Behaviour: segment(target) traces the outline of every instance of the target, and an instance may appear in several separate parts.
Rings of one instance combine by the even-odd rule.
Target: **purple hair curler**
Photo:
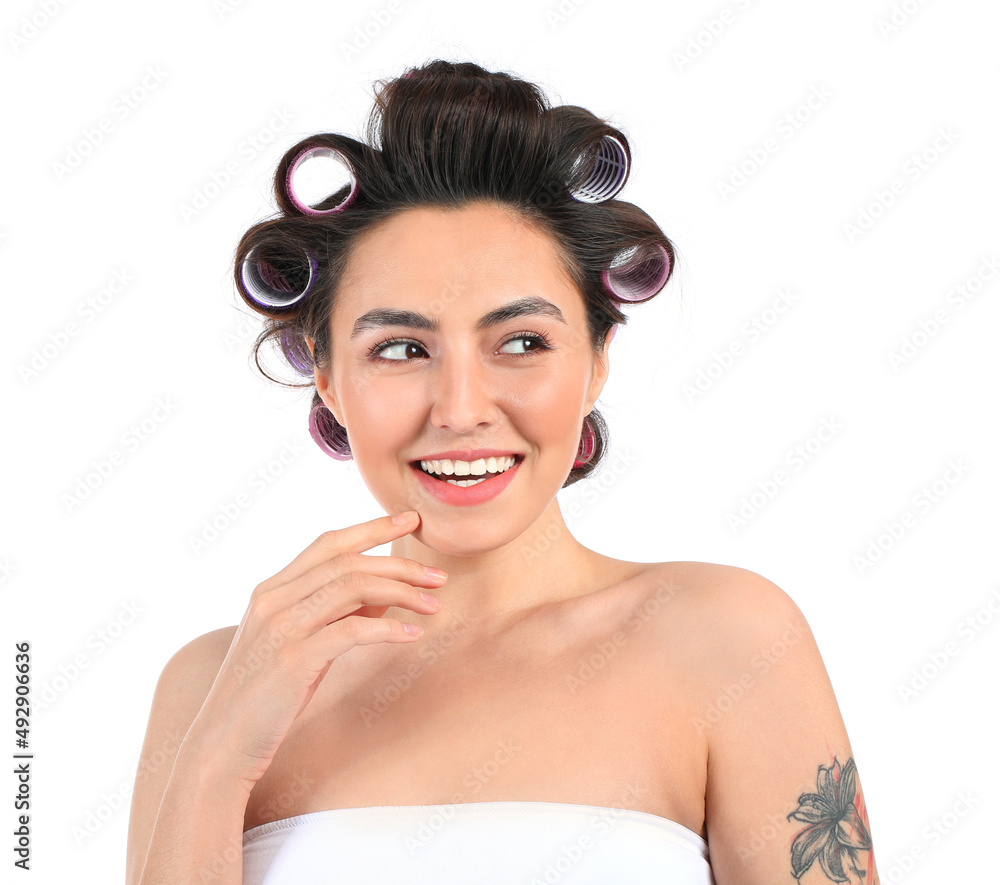
[[[585,181],[578,187],[570,191],[570,195],[577,201],[589,203],[598,203],[612,198],[622,189],[628,176],[629,169],[628,154],[620,141],[612,135],[604,135],[592,163],[590,171]],[[576,172],[585,155],[581,155],[574,165],[571,176]]]
[[[323,145],[316,145],[303,149],[290,164],[285,180],[285,189],[291,202],[303,214],[314,216],[322,216],[342,211],[354,200],[358,190],[358,184],[353,169],[345,156],[339,151]],[[315,209],[306,201],[299,198],[294,180],[297,173],[299,177],[298,190],[310,189],[319,193],[315,202],[319,203],[342,188],[343,184],[332,171],[327,161],[331,161],[347,170],[350,183],[350,190],[346,197],[336,206],[321,210]],[[312,160],[321,162],[312,162],[312,174],[305,174],[302,168]]]
[[[299,332],[286,326],[281,332],[279,340],[279,347],[288,362],[297,373],[304,376],[313,376],[313,361],[311,353],[305,340]]]
[[[666,282],[669,276],[671,265],[670,255],[662,244],[656,243],[640,246],[633,246],[623,250],[616,255],[609,268],[602,273],[603,284],[615,300],[635,303],[645,301],[657,294]]]
[[[346,429],[340,425],[324,403],[320,402],[313,405],[309,414],[309,425],[310,435],[323,452],[335,459],[341,461],[352,460]]]
[[[261,245],[257,245],[249,252],[241,267],[240,279],[243,288],[248,297],[259,305],[266,308],[284,308],[294,305],[307,295],[312,288],[317,268],[317,261],[307,253],[302,253],[306,260],[293,267],[286,260],[284,268],[260,256]]]

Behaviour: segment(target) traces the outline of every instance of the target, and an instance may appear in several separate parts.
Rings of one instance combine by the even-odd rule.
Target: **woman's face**
[[[459,210],[425,207],[405,210],[367,233],[357,244],[342,279],[332,318],[330,375],[316,373],[317,390],[348,433],[355,462],[367,486],[387,513],[415,508],[423,519],[415,538],[443,552],[467,553],[494,548],[517,537],[547,509],[568,475],[577,452],[583,418],[592,408],[607,378],[607,344],[599,358],[590,347],[583,299],[561,265],[554,240],[507,210],[481,202]],[[510,478],[487,481],[503,489],[486,499],[419,473],[419,460],[454,450],[467,453],[486,448],[519,456]],[[409,317],[385,315],[388,311],[412,313]],[[476,477],[449,477],[467,482]]]

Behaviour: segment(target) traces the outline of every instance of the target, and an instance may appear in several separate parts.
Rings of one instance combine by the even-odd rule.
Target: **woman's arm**
[[[752,572],[731,568],[722,588],[712,594],[712,654],[705,655],[704,710],[694,718],[694,727],[706,734],[708,747],[706,822],[711,860],[717,885],[751,885],[855,883],[879,885],[866,808],[854,756],[829,678],[810,628],[795,603],[777,586]]]
[[[438,602],[417,588],[439,587],[448,578],[442,571],[435,576],[417,561],[393,556],[366,556],[362,552],[414,531],[419,523],[418,513],[410,511],[323,533],[284,569],[255,587],[240,626],[208,633],[184,647],[167,663],[157,685],[133,797],[126,878],[129,885],[158,885],[211,881],[218,885],[239,885],[242,877],[242,832],[247,802],[254,786],[265,773],[297,717],[308,704],[336,658],[359,645],[415,641],[421,628],[384,615],[392,605],[427,615],[438,611]]]
[[[227,773],[225,747],[221,740],[204,732],[205,726],[191,728],[226,655],[236,627],[205,633],[179,650],[165,666],[156,687],[132,797],[128,837],[126,876],[127,885],[212,881],[218,885],[239,885],[242,879],[242,836],[244,815],[250,787]]]

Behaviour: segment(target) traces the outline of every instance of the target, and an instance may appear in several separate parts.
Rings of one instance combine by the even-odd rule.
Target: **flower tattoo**
[[[820,765],[817,778],[817,793],[802,793],[798,799],[799,807],[787,817],[809,824],[797,834],[792,845],[792,874],[798,881],[817,859],[827,877],[834,882],[850,882],[844,868],[845,855],[850,864],[850,869],[861,883],[869,883],[872,864],[870,856],[866,871],[857,866],[859,852],[872,850],[866,810],[858,788],[855,762],[851,757],[842,769],[835,756],[833,764],[827,767]]]

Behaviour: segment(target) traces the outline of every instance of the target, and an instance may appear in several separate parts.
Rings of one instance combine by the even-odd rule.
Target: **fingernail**
[[[443,570],[433,567],[425,566],[424,569],[427,575],[438,580],[443,580],[447,578],[447,574]]]
[[[440,603],[438,599],[432,595],[421,592],[420,594],[423,600],[429,604],[439,607]]]
[[[401,525],[409,523],[416,511],[410,510],[393,516],[391,521],[397,525]]]

